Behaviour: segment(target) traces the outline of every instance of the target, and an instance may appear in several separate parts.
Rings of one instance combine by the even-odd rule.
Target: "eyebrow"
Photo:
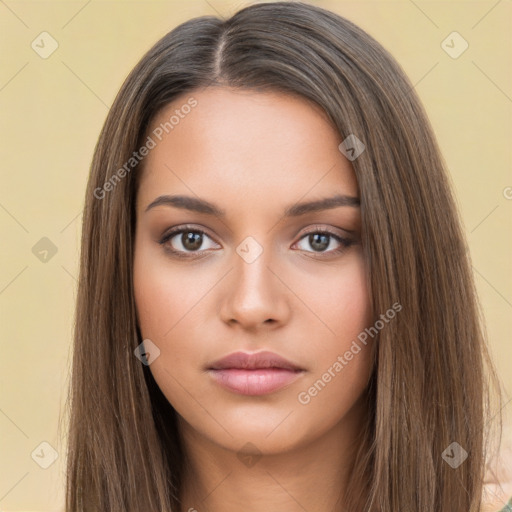
[[[163,195],[158,197],[148,205],[144,212],[146,212],[158,206],[165,205],[209,215],[213,215],[222,218],[226,218],[226,211],[211,203],[203,199],[189,196],[179,195]],[[331,209],[344,206],[348,206],[357,208],[361,205],[359,198],[352,196],[338,194],[333,196],[308,202],[297,203],[287,207],[284,212],[284,217],[297,217],[308,213]]]

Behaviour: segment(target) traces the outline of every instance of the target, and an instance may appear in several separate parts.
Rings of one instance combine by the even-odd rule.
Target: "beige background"
[[[128,72],[155,41],[181,22],[195,16],[220,14],[226,17],[250,2],[213,0],[181,1],[26,1],[0,0],[0,35],[2,62],[0,70],[1,154],[0,222],[2,235],[0,294],[2,353],[0,360],[0,449],[0,511],[62,510],[65,440],[57,433],[68,377],[82,204],[91,155],[109,106]],[[381,1],[321,1],[311,2],[339,13],[367,30],[395,56],[410,77],[427,109],[449,168],[471,250],[477,286],[487,320],[489,337],[499,370],[508,390],[512,390],[511,364],[512,262],[511,89],[512,1]],[[449,55],[440,44],[455,30],[470,46],[457,59]],[[58,42],[58,49],[45,60],[31,47],[33,40],[39,52],[50,49],[49,36],[38,36],[45,30]],[[49,462],[50,448],[41,444],[47,441],[59,455],[55,463],[44,470],[32,459]],[[56,254],[32,251],[33,246],[44,252],[46,236],[57,249]],[[462,49],[463,40],[448,38],[452,53]]]

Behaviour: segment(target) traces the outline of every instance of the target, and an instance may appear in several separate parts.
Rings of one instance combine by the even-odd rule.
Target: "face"
[[[160,389],[178,413],[180,427],[187,436],[207,441],[235,451],[250,441],[263,453],[277,453],[310,443],[348,422],[369,378],[371,344],[359,342],[358,336],[369,324],[371,317],[361,242],[361,221],[358,185],[350,163],[337,147],[343,141],[320,108],[303,99],[285,94],[209,87],[180,97],[157,114],[148,133],[155,144],[146,156],[137,195],[134,276],[134,289],[139,326],[148,351],[160,351],[149,367]],[[178,109],[171,129],[161,130]]]

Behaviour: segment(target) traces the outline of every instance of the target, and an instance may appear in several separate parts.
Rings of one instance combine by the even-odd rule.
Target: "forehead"
[[[154,118],[148,132],[156,144],[144,159],[137,201],[147,204],[158,194],[177,192],[193,193],[202,197],[216,198],[216,202],[250,196],[255,199],[289,202],[305,195],[323,196],[337,192],[358,197],[357,181],[350,163],[337,148],[342,138],[319,106],[299,96],[278,92],[264,92],[217,87],[193,91],[180,96],[161,110]]]

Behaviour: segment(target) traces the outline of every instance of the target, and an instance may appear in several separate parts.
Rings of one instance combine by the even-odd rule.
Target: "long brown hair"
[[[380,44],[346,18],[300,1],[251,4],[225,21],[209,15],[189,20],[168,33],[150,49],[127,77],[110,110],[96,146],[87,187],[83,226],[71,381],[66,511],[178,511],[184,459],[174,410],[162,394],[147,368],[133,354],[142,339],[138,328],[132,281],[135,202],[140,165],[125,166],[142,144],[152,120],[162,107],[181,95],[192,95],[195,89],[214,85],[297,94],[321,106],[340,135],[340,142],[352,133],[366,145],[365,151],[352,162],[361,194],[362,240],[373,312],[383,312],[398,298],[404,309],[378,336],[374,354],[374,367],[367,391],[368,416],[349,483],[348,510],[389,512],[406,511],[452,511],[477,512],[480,508],[490,416],[489,383],[499,385],[488,352],[467,249],[444,164],[429,121],[411,84],[396,61]],[[469,455],[456,469],[446,462],[445,451],[454,441]]]

